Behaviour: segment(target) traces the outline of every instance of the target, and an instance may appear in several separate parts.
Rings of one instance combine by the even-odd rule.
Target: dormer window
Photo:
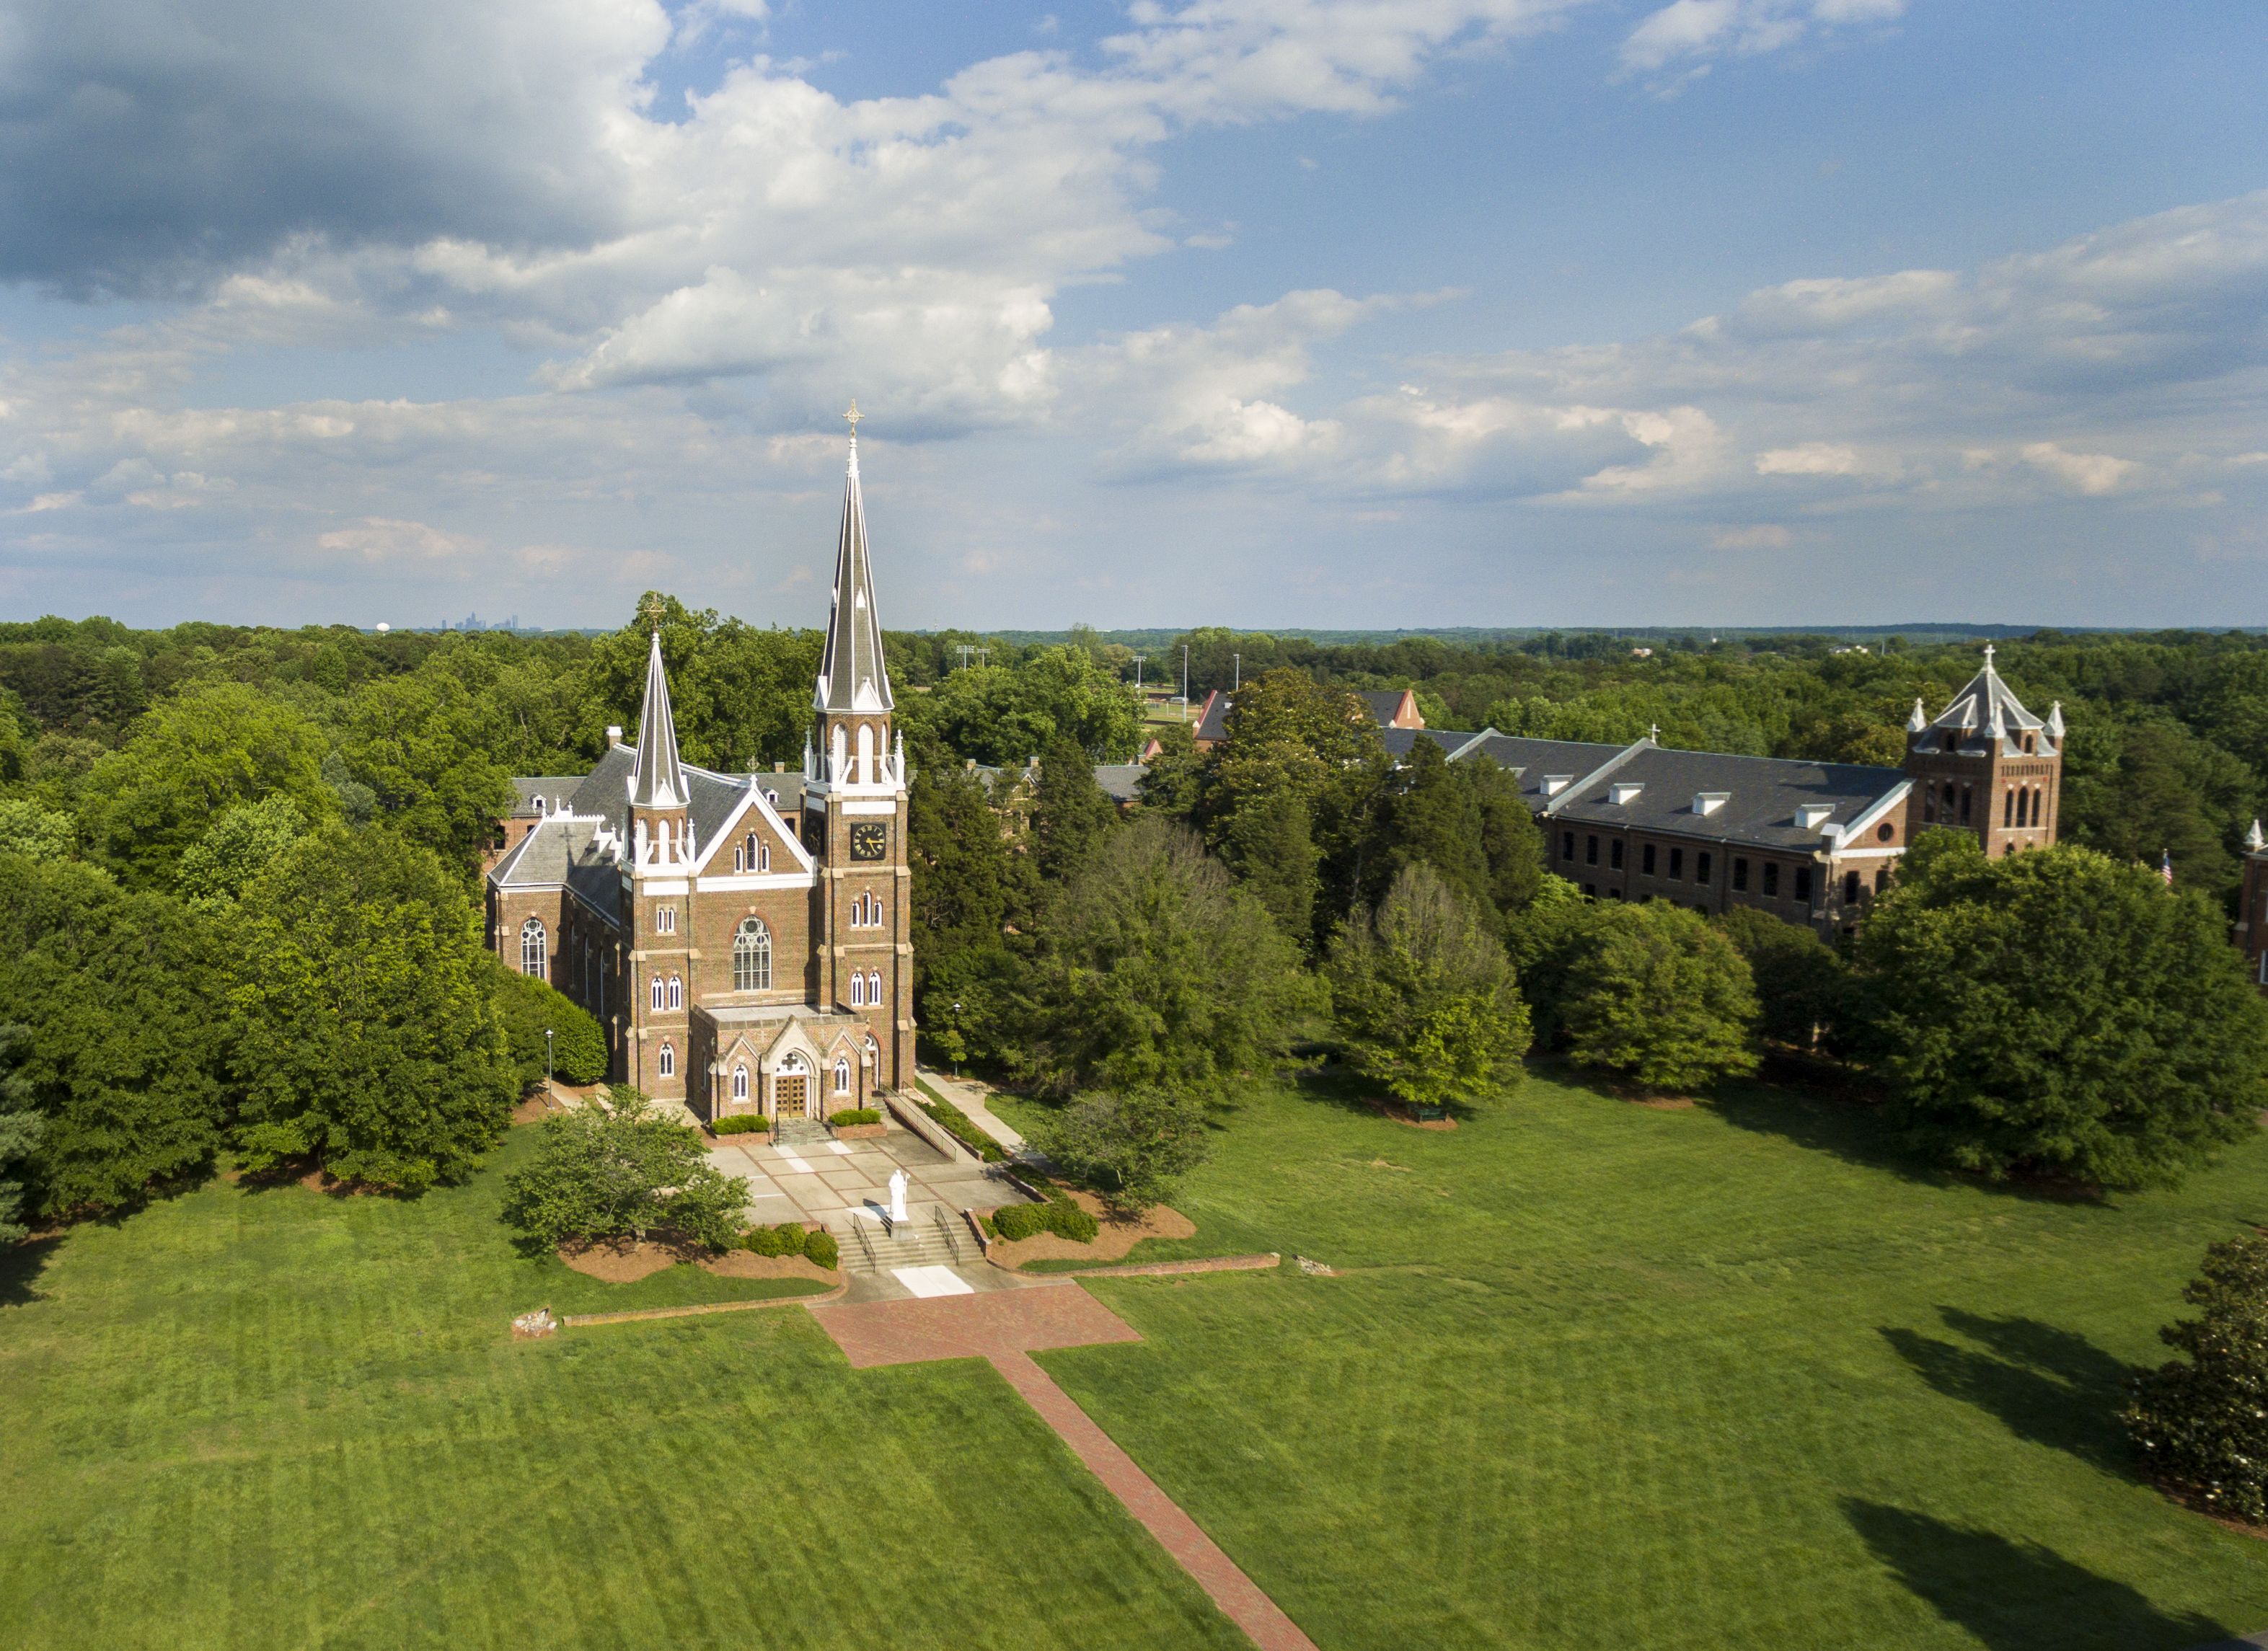
[[[1697,816],[1712,816],[1719,811],[1729,799],[1729,792],[1704,792],[1695,794],[1690,811]]]
[[[1625,806],[1638,797],[1644,788],[1642,783],[1616,783],[1610,788],[1609,799],[1614,806]]]
[[[1571,774],[1548,774],[1543,778],[1543,795],[1548,797],[1557,796],[1572,784],[1574,776]]]
[[[1816,830],[1825,824],[1834,811],[1833,805],[1819,804],[1802,805],[1797,811],[1797,822],[1799,829],[1808,831]]]

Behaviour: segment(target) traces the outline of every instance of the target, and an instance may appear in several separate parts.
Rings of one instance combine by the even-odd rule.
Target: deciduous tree
[[[1036,1127],[1035,1143],[1049,1159],[1094,1184],[1113,1205],[1137,1214],[1174,1197],[1182,1177],[1203,1164],[1209,1154],[1205,1103],[1200,1097],[1146,1085],[1122,1092],[1085,1093]]]
[[[748,1194],[746,1178],[725,1177],[711,1162],[697,1131],[656,1112],[645,1094],[628,1086],[617,1086],[605,1104],[593,1102],[544,1119],[532,1162],[506,1176],[504,1215],[507,1222],[543,1246],[629,1236],[639,1243],[662,1228],[711,1247],[725,1247],[736,1237]]]
[[[353,834],[333,824],[303,840],[248,887],[232,939],[229,994],[239,1031],[235,1066],[245,1089],[238,1141],[253,1169],[309,1155],[338,1177],[416,1190],[470,1173],[502,1133],[515,1091],[511,1064],[495,1015],[477,909],[432,853],[379,829]]]
[[[2017,1171],[2052,1174],[2117,1190],[2172,1185],[2220,1146],[2250,1137],[2268,1096],[2268,1008],[2248,984],[2220,914],[2195,892],[2169,890],[2154,872],[2071,844],[1991,860],[1969,833],[1925,832],[1859,936],[1859,960],[1878,1010],[1878,1068],[1894,1091],[1893,1124],[1915,1148],[1959,1167],[2000,1178]]]
[[[1333,950],[1329,975],[1342,1041],[1351,1065],[1413,1106],[1484,1105],[1503,1097],[1521,1079],[1520,1060],[1531,1041],[1528,1015],[1491,920],[1427,866],[1405,866],[1373,914],[1340,933]]]
[[[1603,902],[1591,906],[1580,925],[1561,1011],[1572,1057],[1580,1064],[1607,1068],[1653,1090],[1683,1090],[1754,1070],[1758,1061],[1748,1040],[1758,1011],[1749,966],[1725,936],[1697,914],[1654,900],[1643,903]]]

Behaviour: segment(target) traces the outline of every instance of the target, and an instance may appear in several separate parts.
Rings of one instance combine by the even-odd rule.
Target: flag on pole
[[[2174,871],[2171,864],[2169,850],[2161,850],[2161,875],[2166,885],[2170,888],[2174,883]]]

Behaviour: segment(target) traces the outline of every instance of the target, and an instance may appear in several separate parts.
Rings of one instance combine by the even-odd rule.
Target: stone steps
[[[855,1271],[876,1273],[909,1266],[967,1265],[982,1258],[979,1245],[958,1218],[950,1216],[952,1241],[932,1216],[924,1216],[902,1223],[895,1235],[887,1235],[879,1222],[861,1220],[857,1231],[846,1236],[840,1248],[843,1266]],[[860,1244],[858,1232],[864,1232],[865,1244]]]
[[[774,1132],[774,1145],[797,1147],[824,1144],[832,1138],[826,1126],[818,1120],[806,1118],[789,1118],[777,1120]]]

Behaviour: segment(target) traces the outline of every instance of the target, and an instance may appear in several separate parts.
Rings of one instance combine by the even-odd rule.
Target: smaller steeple
[[[671,809],[685,806],[688,791],[683,778],[657,621],[650,648],[649,670],[640,721],[640,734],[630,784],[630,803],[640,808]]]
[[[856,424],[862,417],[854,402],[845,418],[851,427],[844,499],[830,613],[813,708],[821,713],[887,713],[895,707],[886,665],[870,569],[856,441]]]
[[[2250,853],[2258,854],[2268,848],[2268,836],[2264,836],[2261,821],[2256,817],[2243,840],[2243,845]]]
[[[1909,734],[1918,734],[1924,732],[1929,725],[1923,700],[1918,696],[1906,726]]]

